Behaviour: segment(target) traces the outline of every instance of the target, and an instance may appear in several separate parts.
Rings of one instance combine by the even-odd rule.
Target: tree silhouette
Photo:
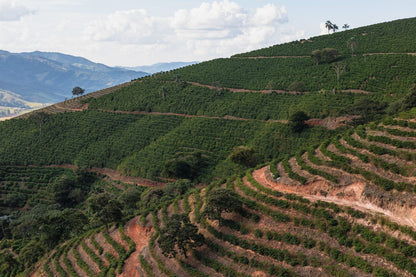
[[[229,159],[233,162],[244,166],[248,168],[256,165],[255,151],[252,147],[240,146],[236,146],[238,147],[234,147],[230,155],[229,154]]]
[[[290,116],[289,121],[289,125],[291,128],[293,132],[299,133],[303,131],[307,126],[308,125],[304,122],[309,119],[309,116],[303,111],[297,111]]]
[[[331,21],[327,20],[325,24],[325,26],[328,30],[328,35],[333,26],[333,23]]]
[[[188,215],[184,214],[175,214],[165,222],[165,227],[160,232],[160,236],[158,240],[158,244],[162,250],[163,255],[167,257],[174,257],[177,253],[176,247],[178,248],[180,253],[187,257],[187,251],[202,245],[204,241],[204,237],[198,233],[198,228],[190,222]]]
[[[345,30],[346,30],[350,28],[350,25],[346,24],[345,24],[341,27]]]
[[[105,225],[108,234],[108,224],[112,222],[118,221],[122,219],[122,205],[114,196],[107,193],[101,193],[103,194],[94,195],[90,197],[87,201],[89,207],[94,217]]]
[[[221,216],[222,212],[228,212],[226,213],[234,212],[238,211],[242,209],[242,203],[238,195],[233,191],[228,189],[224,189],[220,188],[220,189],[211,190],[207,196],[207,200],[205,208],[202,214],[205,217],[212,220],[219,220],[219,224],[221,225]]]
[[[86,91],[80,87],[76,86],[78,87],[74,87],[72,91],[72,94],[76,96],[81,95]]]
[[[336,30],[340,29],[339,28],[336,24],[333,24],[332,29],[335,34]]]

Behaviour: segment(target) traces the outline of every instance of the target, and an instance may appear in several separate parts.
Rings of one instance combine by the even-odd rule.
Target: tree
[[[162,189],[158,188],[150,188],[142,194],[141,197],[139,204],[138,204],[141,210],[142,211],[155,209],[160,202],[160,199],[164,196],[164,192]]]
[[[340,28],[335,24],[333,24],[332,29],[334,33]]]
[[[202,214],[205,217],[214,220],[219,220],[219,224],[221,224],[221,214],[224,212],[236,212],[242,210],[242,202],[237,194],[233,190],[218,188],[220,189],[211,190],[207,196],[207,200],[205,208]]]
[[[339,54],[337,49],[331,48],[325,48],[321,50],[316,50],[312,51],[311,58],[315,61],[316,65],[320,64],[321,63],[330,63],[337,59],[337,58]]]
[[[305,124],[305,121],[309,119],[309,117],[305,112],[301,111],[297,111],[290,116],[289,121],[289,125],[291,126],[292,130],[293,131],[298,133],[303,131],[307,126],[307,124]]]
[[[347,46],[351,49],[351,56],[355,55],[354,54],[354,49],[356,48],[357,44],[355,37],[351,37],[347,42]]]
[[[199,151],[195,151],[193,152],[180,152],[176,153],[174,157],[166,161],[164,165],[163,174],[168,177],[178,178],[185,179],[192,179],[196,177],[200,171],[204,164],[206,159],[206,155]]]
[[[95,218],[103,223],[106,227],[108,233],[108,224],[112,222],[118,222],[122,217],[122,206],[120,202],[114,196],[107,193],[101,193],[103,194],[94,195],[90,197],[87,201],[89,207]]]
[[[328,35],[333,26],[333,23],[331,21],[327,20],[325,24],[325,26],[328,30]]]
[[[315,62],[315,63],[317,66],[320,62],[321,64],[322,58],[322,51],[317,49],[317,50],[312,51],[311,57]]]
[[[335,71],[337,80],[337,86],[339,90],[339,81],[340,77],[344,72],[348,70],[347,64],[343,63],[334,63],[331,68]]]
[[[47,113],[43,111],[33,113],[30,117],[30,121],[34,122],[35,124],[39,124],[39,127],[41,133],[42,131],[42,126],[46,123],[49,118],[50,115]]]
[[[240,146],[236,146],[238,147],[234,147],[234,148],[229,156],[230,160],[235,163],[240,164],[248,168],[256,165],[256,159],[254,154],[255,152],[253,148],[252,147]]]
[[[328,63],[330,63],[336,60],[339,54],[338,50],[333,48],[325,48],[323,49],[322,50],[322,61]]]
[[[136,208],[138,202],[139,202],[143,191],[142,191],[135,187],[130,187],[121,194],[119,198],[120,200],[124,205],[123,205],[125,209],[130,210],[132,210]]]
[[[160,232],[160,236],[158,240],[158,244],[162,250],[163,255],[167,257],[175,257],[178,252],[176,249],[187,258],[187,251],[195,248],[202,245],[204,241],[204,237],[198,233],[198,228],[190,222],[189,217],[185,214],[174,214],[166,221],[165,226]]]
[[[74,87],[72,91],[72,94],[76,96],[81,95],[86,91],[80,87],[76,86],[78,87]]]
[[[55,181],[53,185],[52,190],[54,196],[54,200],[61,205],[66,207],[71,206],[78,203],[79,199],[78,191],[75,193],[70,193],[74,191],[76,188],[76,181],[75,177],[66,175],[62,175],[60,178]]]
[[[345,30],[346,30],[350,28],[350,25],[346,24],[345,24],[341,27]]]

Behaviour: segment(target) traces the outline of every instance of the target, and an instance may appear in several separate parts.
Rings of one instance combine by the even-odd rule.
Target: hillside
[[[94,63],[86,59],[58,53],[33,52],[29,53],[12,53],[5,51],[0,51],[0,89],[11,91],[27,101],[45,103],[50,103],[60,101],[71,96],[72,87],[81,86],[88,92],[94,91],[126,82],[139,77],[146,76],[145,72],[138,72],[117,68],[112,68],[102,64]]]
[[[416,19],[404,19],[318,37],[197,64],[145,77],[58,103],[7,121],[0,122],[0,217],[1,225],[0,260],[1,276],[412,276],[416,275],[416,89],[414,40],[410,34],[416,25]],[[72,58],[49,54],[40,58],[72,64]],[[352,54],[346,46],[350,37],[361,35]],[[315,49],[326,58],[310,56]]]

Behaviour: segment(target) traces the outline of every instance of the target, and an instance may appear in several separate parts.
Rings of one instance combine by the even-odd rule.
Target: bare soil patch
[[[136,245],[136,249],[125,262],[124,269],[123,267],[123,272],[119,277],[140,277],[139,270],[140,266],[139,261],[139,256],[143,250],[147,246],[153,232],[150,227],[144,227],[140,226],[139,221],[140,217],[139,216],[132,219],[126,224],[125,229],[126,234],[134,241]]]
[[[414,210],[405,209],[401,212],[398,210],[393,212],[390,210],[382,208],[367,200],[363,196],[363,192],[367,184],[360,182],[354,183],[348,186],[337,188],[329,188],[328,184],[324,182],[316,182],[301,186],[289,186],[283,183],[278,182],[274,183],[269,181],[265,178],[265,172],[268,168],[264,167],[253,172],[253,176],[261,185],[268,186],[282,192],[297,194],[312,201],[321,200],[321,201],[332,202],[339,205],[348,206],[364,212],[368,212],[372,214],[382,214],[387,217],[392,221],[402,225],[410,226],[416,229],[416,211]],[[318,195],[321,190],[329,192],[326,196]]]
[[[310,119],[305,122],[307,124],[311,126],[322,126],[332,130],[345,125],[350,122],[355,118],[357,118],[360,116],[344,116],[342,117],[328,117],[323,119],[315,118]]]

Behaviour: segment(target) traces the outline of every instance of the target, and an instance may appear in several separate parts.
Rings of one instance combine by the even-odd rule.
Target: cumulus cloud
[[[200,39],[205,37],[210,38],[225,38],[237,35],[241,33],[241,28],[247,24],[248,17],[246,12],[236,3],[225,0],[222,2],[202,3],[200,7],[189,10],[185,10],[183,9],[176,12],[171,22],[171,27],[179,34],[183,36],[199,38]]]
[[[190,9],[181,9],[166,17],[150,17],[145,10],[116,11],[105,18],[88,23],[85,33],[86,37],[95,41],[118,42],[122,44],[134,44],[138,46],[151,45],[163,45],[163,49],[171,49],[177,53],[181,51],[193,54],[201,59],[230,55],[239,51],[246,51],[280,42],[279,33],[282,25],[288,21],[287,11],[284,6],[280,7],[274,4],[266,4],[254,10],[246,10],[237,3],[229,0],[205,2],[198,7]]]
[[[128,43],[141,43],[143,39],[150,37],[154,33],[153,31],[154,19],[148,16],[146,11],[138,8],[137,10],[117,11],[105,18],[91,22],[86,28],[85,33],[87,36],[96,41],[118,41]]]
[[[0,0],[0,21],[18,21],[23,16],[32,14],[35,12],[20,4],[19,1],[15,0]]]

